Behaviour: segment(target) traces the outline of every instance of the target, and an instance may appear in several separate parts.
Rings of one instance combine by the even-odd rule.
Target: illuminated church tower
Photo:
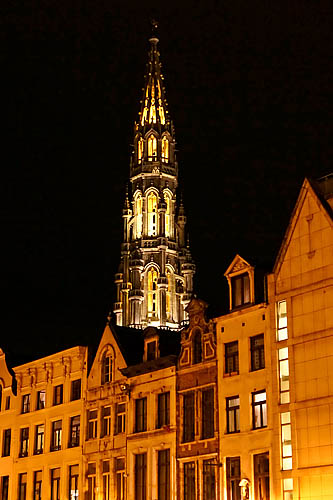
[[[192,295],[195,266],[192,260],[185,231],[186,219],[182,202],[177,207],[176,192],[178,180],[178,167],[175,150],[175,137],[173,124],[169,116],[157,46],[159,40],[154,34],[150,40],[150,46],[143,98],[139,118],[134,127],[134,149],[130,163],[130,192],[126,196],[123,212],[123,242],[121,246],[121,260],[118,272],[115,277],[117,292],[117,302],[113,305],[117,325],[143,327],[148,325],[175,328],[179,328],[186,317],[185,309]]]

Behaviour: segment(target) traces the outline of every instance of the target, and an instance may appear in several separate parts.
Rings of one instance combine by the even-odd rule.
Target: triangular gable
[[[309,180],[305,178],[293,211],[281,246],[274,265],[273,273],[277,275],[280,273],[282,265],[286,257],[292,238],[299,237],[300,227],[302,223],[304,226],[304,219],[310,222],[312,225],[308,231],[312,232],[318,228],[322,228],[323,225],[332,229],[333,223],[331,215],[328,210],[328,206],[326,207],[316,191],[313,187]],[[310,258],[316,249],[304,238],[302,242],[303,247],[307,246],[308,255]],[[312,221],[314,215],[317,219],[312,222]],[[301,249],[304,252],[305,247]],[[321,218],[322,222],[318,219]]]
[[[101,385],[101,362],[103,354],[106,350],[113,353],[113,380],[118,380],[123,378],[120,371],[127,366],[119,344],[110,324],[108,323],[105,328],[103,333],[94,359],[88,376],[88,388],[90,389]]]
[[[246,270],[252,269],[252,266],[244,259],[238,254],[236,254],[236,255],[224,274],[226,277],[231,275],[235,275],[242,272]]]

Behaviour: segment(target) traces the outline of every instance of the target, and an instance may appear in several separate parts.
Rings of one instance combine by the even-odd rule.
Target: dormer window
[[[111,352],[106,351],[108,352],[105,352],[102,358],[101,375],[101,383],[104,384],[108,383],[112,381],[112,377],[113,359]]]
[[[156,137],[152,134],[151,134],[148,139],[148,160],[151,161],[156,161],[157,157],[157,141]]]
[[[236,276],[231,279],[232,293],[232,302],[233,308],[248,304],[251,302],[250,293],[250,282],[249,275],[247,272],[240,275]]]
[[[157,347],[155,339],[154,341],[151,341],[147,342],[147,361],[151,361],[156,359],[157,355]]]

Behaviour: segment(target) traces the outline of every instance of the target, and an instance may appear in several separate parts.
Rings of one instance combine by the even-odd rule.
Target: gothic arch
[[[146,220],[147,236],[158,236],[158,215],[159,193],[156,188],[150,188],[145,192],[146,206]]]
[[[114,370],[115,352],[113,346],[110,344],[106,344],[100,354],[99,359],[100,367],[101,381],[101,385],[114,381]]]
[[[137,239],[141,237],[142,236],[143,228],[143,196],[141,190],[136,190],[133,197],[134,204],[134,238]]]

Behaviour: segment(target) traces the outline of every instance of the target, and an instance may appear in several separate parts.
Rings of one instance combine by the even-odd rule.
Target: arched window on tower
[[[165,191],[164,196],[165,201],[166,205],[165,222],[165,235],[166,237],[170,237],[171,235],[171,197],[169,193]]]
[[[172,300],[173,280],[173,276],[170,270],[168,268],[166,271],[168,286],[166,294],[166,317],[168,321],[172,320]]]
[[[142,198],[141,193],[140,193],[136,195],[135,200],[135,205],[134,203],[135,209],[135,233],[134,237],[139,239],[142,235],[142,229],[143,225],[142,220]]]
[[[167,163],[169,162],[169,142],[166,136],[165,135],[162,139],[162,152],[161,156],[162,158],[162,162]]]
[[[202,343],[201,334],[200,330],[196,330],[194,333],[193,340],[193,364],[201,363],[202,359]]]
[[[148,298],[147,296],[148,302],[148,317],[152,318],[153,317],[157,317],[158,313],[158,290],[157,286],[158,278],[158,271],[152,266],[148,271]]]
[[[113,377],[113,358],[112,353],[110,347],[109,349],[105,351],[102,357],[101,370],[101,384],[105,384],[111,382]]]
[[[147,199],[148,211],[148,236],[156,236],[157,234],[157,195],[153,192],[152,192],[148,195]]]
[[[157,141],[156,137],[152,134],[151,134],[148,139],[148,160],[151,161],[156,161],[157,157]]]
[[[137,153],[138,163],[141,164],[143,159],[143,154],[144,142],[141,136],[137,144]]]

